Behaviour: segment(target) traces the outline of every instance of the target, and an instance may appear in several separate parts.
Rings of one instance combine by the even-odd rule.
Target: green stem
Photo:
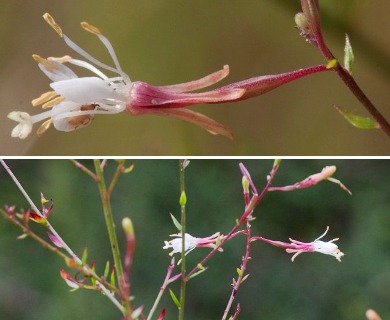
[[[120,254],[119,249],[115,227],[110,202],[110,194],[107,190],[102,168],[99,160],[95,159],[94,162],[95,170],[97,177],[97,182],[102,202],[104,213],[105,220],[110,242],[112,253],[116,271],[116,275],[120,290],[121,294],[121,298],[122,304],[124,308],[124,315],[127,319],[131,319],[131,314],[132,312],[130,303],[129,298],[127,294],[126,285],[122,263],[120,258]]]
[[[185,243],[186,223],[186,207],[185,182],[185,178],[184,169],[185,171],[184,162],[185,160],[181,159],[179,163],[180,179],[180,200],[181,210],[182,242],[181,265],[181,273],[182,277],[181,286],[180,301],[179,320],[184,320],[184,313],[185,299],[187,279],[185,278],[186,271]]]

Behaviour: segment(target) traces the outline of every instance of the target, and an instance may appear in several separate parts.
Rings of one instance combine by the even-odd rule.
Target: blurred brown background
[[[10,138],[10,132],[15,123],[5,118],[12,109],[34,113],[29,101],[48,90],[49,80],[39,71],[30,54],[37,53],[43,56],[75,55],[41,18],[43,13],[51,12],[68,36],[90,53],[106,62],[111,63],[109,56],[97,39],[80,28],[79,21],[87,21],[98,26],[112,42],[123,68],[133,80],[139,80],[158,85],[172,84],[193,80],[219,69],[225,64],[229,64],[232,72],[223,84],[259,75],[280,73],[324,62],[322,56],[299,36],[294,24],[293,16],[299,9],[299,1],[283,0],[199,0],[195,1],[181,0],[75,1],[23,0],[9,1],[1,0],[0,31],[1,46],[0,57],[2,124],[0,131],[0,154],[7,155],[255,155],[390,155],[390,141],[382,132],[359,130],[347,124],[331,106],[336,103],[360,115],[366,115],[363,108],[333,73],[319,74],[302,79],[257,98],[237,103],[195,106],[191,109],[204,113],[231,128],[235,134],[234,142],[219,136],[213,136],[194,125],[177,120],[153,116],[134,117],[124,114],[97,117],[90,127],[68,134],[51,129],[39,139],[33,134],[24,141]],[[345,31],[350,33],[356,59],[354,74],[358,82],[384,115],[390,120],[389,102],[390,56],[389,18],[390,2],[383,0],[355,0],[345,1],[330,0],[321,2],[325,37],[336,55],[342,60]]]

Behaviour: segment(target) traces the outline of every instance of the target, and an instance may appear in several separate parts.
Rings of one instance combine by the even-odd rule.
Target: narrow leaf
[[[109,274],[110,263],[111,262],[107,261],[104,271],[103,277],[106,279],[107,279]]]
[[[347,111],[336,105],[334,105],[334,106],[347,121],[354,126],[360,129],[376,129],[380,128],[379,124],[376,121],[369,117],[364,117],[358,116]]]
[[[182,229],[182,227],[180,223],[173,215],[173,214],[170,213],[171,218],[175,226],[178,230],[179,231],[183,230]]]
[[[188,278],[191,279],[199,275],[207,270],[207,268],[203,267],[203,269],[201,269],[194,273]]]
[[[82,260],[81,258],[83,265],[86,264],[87,258],[88,257],[88,253],[87,248],[85,248],[82,255]]]
[[[173,301],[179,310],[181,308],[181,304],[180,302],[174,293],[171,289],[169,289],[170,295]]]
[[[24,233],[20,235],[16,238],[19,240],[26,239],[24,238],[28,237],[28,234]]]
[[[114,286],[116,285],[115,274],[115,269],[112,269],[111,275],[110,278],[110,283],[113,287]]]
[[[354,56],[351,44],[347,33],[345,39],[344,58],[344,66],[347,71],[351,74],[352,74],[352,70],[354,62]]]

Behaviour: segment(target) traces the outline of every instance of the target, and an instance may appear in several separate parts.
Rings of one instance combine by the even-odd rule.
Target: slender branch
[[[245,279],[245,273],[249,259],[250,259],[251,241],[251,227],[250,222],[251,221],[247,220],[246,237],[246,249],[244,257],[242,258],[242,262],[240,267],[240,271],[237,280],[233,280],[233,287],[232,292],[226,307],[223,315],[222,320],[226,320],[229,312],[230,310],[239,288]]]
[[[125,312],[124,315],[130,319],[132,310],[131,309],[129,298],[126,294],[126,283],[122,263],[120,257],[119,247],[111,208],[110,201],[110,195],[107,191],[104,177],[103,172],[103,168],[99,160],[95,159],[94,163],[96,174],[98,179],[97,182],[101,198],[103,207],[105,220],[111,246],[112,253],[116,271],[116,274],[121,294],[120,295]]]
[[[171,279],[171,275],[175,265],[175,261],[173,257],[167,271],[166,276],[162,285],[160,288],[159,292],[155,301],[151,309],[147,318],[147,320],[151,320],[156,309],[162,297],[165,290],[168,285],[169,284],[176,279],[177,276],[173,277],[173,279]]]
[[[255,194],[252,198],[241,217],[236,224],[230,231],[213,250],[208,253],[186,276],[187,281],[195,272],[199,271],[199,266],[204,266],[217,251],[230,239],[235,236],[237,231],[246,220],[248,216],[252,213],[254,209],[264,197],[270,187],[279,167],[280,160],[275,160],[272,168],[270,173],[267,177],[267,182],[260,195]]]
[[[9,221],[15,225],[22,230],[22,232],[37,242],[43,247],[54,253],[64,260],[65,262],[69,261],[70,257],[69,257],[62,252],[56,247],[52,245],[33,232],[31,229],[21,223],[16,219],[12,218],[9,214],[2,209],[0,209],[0,214],[8,221]]]
[[[84,264],[80,258],[74,252],[62,238],[55,229],[50,223],[45,215],[41,213],[41,212],[34,203],[12,171],[4,161],[5,160],[0,159],[0,162],[9,174],[16,185],[25,198],[37,215],[41,216],[45,221],[45,225],[50,232],[57,240],[61,244],[61,248],[63,248],[69,255],[80,267],[80,271],[89,276],[93,278],[99,282],[101,287],[104,287],[104,291],[110,292],[107,288],[114,292],[118,292],[116,288],[102,279],[86,264]],[[33,239],[35,240],[46,248],[55,253],[65,260],[66,264],[70,259],[70,258],[38,236],[25,226],[21,224],[16,220],[5,216],[5,217],[19,227]],[[109,296],[110,300],[116,299]],[[4,213],[1,209],[1,213],[4,215],[5,211]],[[122,311],[123,307],[119,309]],[[117,306],[117,303],[114,304]]]
[[[90,170],[82,164],[76,160],[70,159],[70,163],[71,161],[75,166],[78,169],[82,171],[92,178],[95,182],[97,179],[97,177],[95,173]]]

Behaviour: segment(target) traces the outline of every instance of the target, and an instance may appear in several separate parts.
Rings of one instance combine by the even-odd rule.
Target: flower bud
[[[127,238],[132,237],[133,239],[134,235],[134,230],[132,222],[130,218],[126,217],[122,219],[122,227]]]

